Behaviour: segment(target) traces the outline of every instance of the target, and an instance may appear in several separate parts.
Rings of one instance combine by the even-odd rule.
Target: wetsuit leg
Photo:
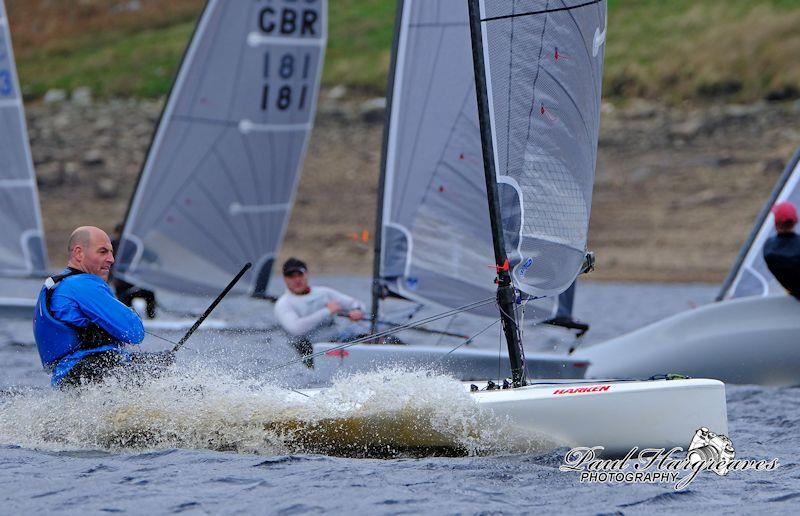
[[[76,387],[82,385],[100,383],[110,374],[124,363],[124,358],[116,352],[109,351],[107,352],[95,353],[85,357],[76,364],[65,376],[62,380],[61,387]]]
[[[291,341],[291,343],[295,348],[301,356],[309,356],[309,357],[303,360],[304,365],[310,369],[313,369],[314,367],[313,357],[310,357],[309,355],[313,354],[313,346],[310,340],[303,338],[296,338]]]
[[[151,319],[155,318],[156,314],[156,305],[155,296],[154,292],[147,290],[142,289],[139,293],[139,297],[141,297],[145,300],[146,304],[146,313],[147,317]]]

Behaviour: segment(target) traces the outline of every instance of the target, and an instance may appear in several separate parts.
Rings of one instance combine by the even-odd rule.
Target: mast
[[[391,57],[386,96],[387,101],[385,111],[379,181],[379,186],[374,233],[373,272],[371,296],[371,318],[370,333],[377,333],[378,315],[380,300],[383,296],[383,286],[380,274],[382,254],[385,183],[388,149],[396,67],[399,44],[402,27],[404,0],[397,1],[394,35],[391,53]]]
[[[515,314],[515,301],[516,295],[511,278],[509,265],[505,247],[497,185],[491,124],[486,80],[479,0],[468,0],[478,110],[482,147],[482,151],[494,252],[497,265],[497,299],[501,314],[501,319],[509,354],[513,387],[526,386],[524,354]]]
[[[726,298],[737,279],[741,270],[743,264],[763,227],[764,223],[771,212],[772,207],[776,202],[800,161],[800,147],[798,147],[790,160],[786,165],[782,174],[772,191],[767,201],[759,214],[751,232],[747,240],[743,245],[716,298],[715,301],[719,302]]]

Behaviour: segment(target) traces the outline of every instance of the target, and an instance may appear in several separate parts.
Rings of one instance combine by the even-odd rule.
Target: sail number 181
[[[297,57],[292,53],[285,53],[274,56],[268,52],[264,54],[263,71],[265,82],[262,89],[261,100],[261,109],[265,111],[276,109],[283,111],[292,108],[303,111],[306,105],[309,87],[307,81],[309,77],[311,64],[311,55],[307,53]]]

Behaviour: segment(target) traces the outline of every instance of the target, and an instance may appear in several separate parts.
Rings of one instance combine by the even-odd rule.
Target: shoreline
[[[597,269],[589,281],[720,283],[726,275],[783,168],[800,141],[800,102],[674,107],[637,98],[620,106],[603,103],[598,161],[588,245],[597,255]],[[65,260],[67,235],[77,225],[94,224],[110,231],[123,218],[161,110],[162,101],[123,99],[125,100],[37,103],[26,107],[51,267],[56,268]],[[372,268],[372,242],[360,238],[365,229],[372,238],[384,113],[380,99],[351,98],[334,88],[321,93],[317,119],[283,246],[276,263],[294,255],[304,258],[315,273],[370,275]]]

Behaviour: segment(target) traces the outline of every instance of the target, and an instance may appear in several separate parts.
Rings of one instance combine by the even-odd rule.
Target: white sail
[[[13,53],[5,4],[0,0],[0,276],[46,276],[48,267],[37,188],[31,155],[22,99]]]
[[[265,289],[275,255],[284,235],[313,121],[327,34],[327,0],[257,2],[209,0],[187,51],[161,119],[126,220],[115,274],[138,285],[189,293],[217,293],[247,261],[254,263],[254,271],[245,276],[236,290],[257,293]]]
[[[452,307],[493,296],[496,290],[492,238],[486,199],[486,190],[476,98],[467,3],[463,0],[403,0],[398,11],[394,79],[390,87],[390,115],[387,136],[383,203],[381,280],[396,294],[421,302],[433,302]],[[556,298],[537,302],[536,310],[528,310],[531,319],[552,317]],[[487,306],[482,313],[497,317],[497,307]]]
[[[515,287],[534,297],[552,296],[568,289],[584,264],[598,141],[601,83],[606,30],[606,0],[519,0],[511,1],[479,0],[485,78],[488,97],[488,118],[491,131],[492,153],[497,180],[504,239]]]
[[[758,218],[751,234],[742,249],[718,296],[718,300],[744,297],[749,296],[767,296],[785,292],[785,290],[769,271],[763,257],[763,247],[767,239],[776,234],[774,226],[774,218],[771,213],[772,206],[779,202],[788,201],[800,206],[800,149],[799,147],[790,161]]]

